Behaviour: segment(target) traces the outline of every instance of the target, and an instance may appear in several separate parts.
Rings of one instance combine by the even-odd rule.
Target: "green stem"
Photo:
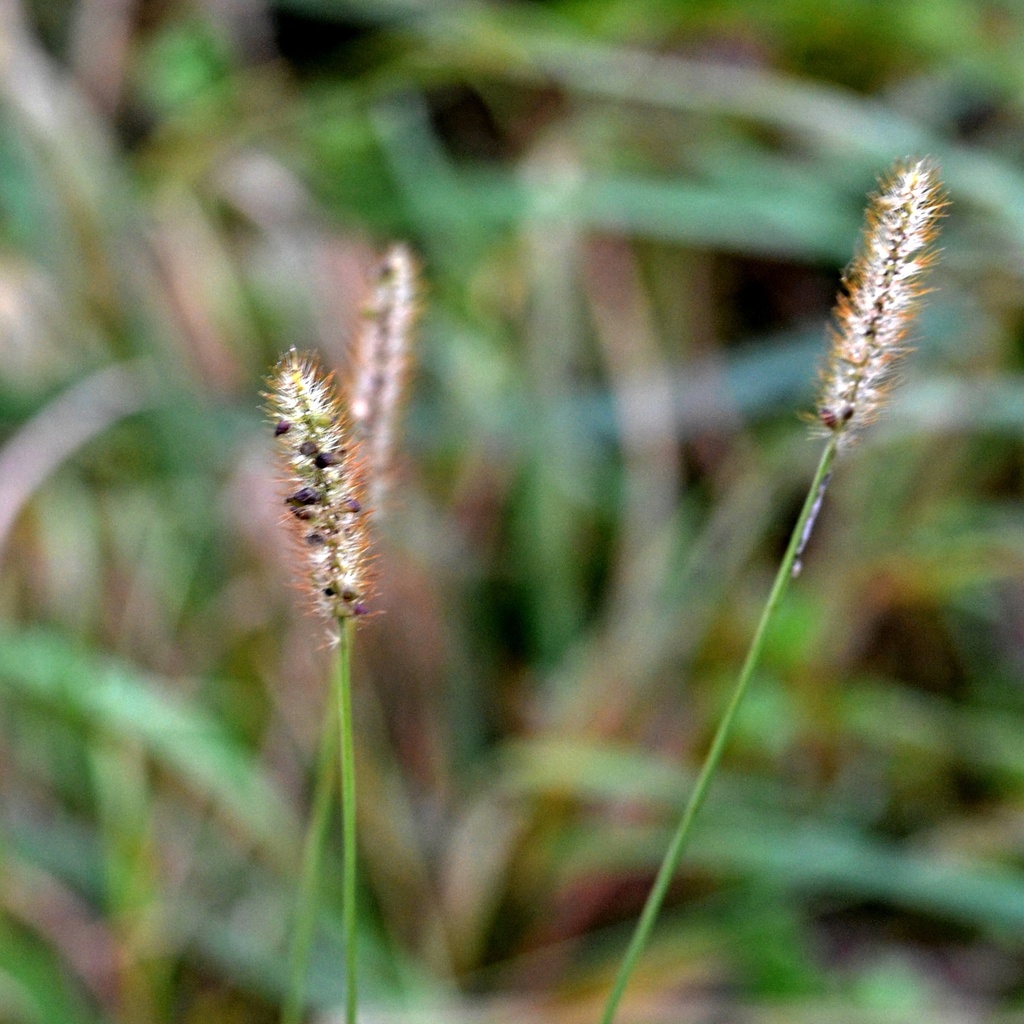
[[[342,824],[343,830],[343,930],[346,954],[346,987],[345,1024],[357,1024],[357,987],[356,848],[356,790],[350,671],[350,654],[354,632],[352,618],[339,623],[340,634],[335,682],[339,714]]]
[[[720,761],[734,721],[761,655],[768,626],[791,580],[795,558],[823,482],[835,457],[839,433],[834,433],[825,447],[800,515],[797,521],[728,706],[719,725],[685,810],[671,841],[618,972],[601,1019],[601,1024],[612,1024],[628,981],[648,940],[672,879],[677,869],[691,831],[692,824],[704,801],[711,781]]]
[[[281,1020],[283,1024],[299,1024],[304,1002],[308,957],[317,914],[317,896],[322,856],[326,838],[333,798],[338,736],[335,725],[335,695],[333,689],[327,699],[317,760],[316,781],[310,818],[302,856],[300,886],[295,917],[290,960],[290,984]]]

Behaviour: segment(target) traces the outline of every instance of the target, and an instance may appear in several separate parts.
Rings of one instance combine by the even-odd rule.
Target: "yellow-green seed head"
[[[312,358],[301,356],[293,349],[278,363],[268,382],[267,403],[275,424],[275,432],[286,477],[285,505],[297,536],[304,565],[304,576],[317,608],[334,621],[364,614],[368,609],[367,532],[357,445],[348,433],[331,377],[323,372]]]

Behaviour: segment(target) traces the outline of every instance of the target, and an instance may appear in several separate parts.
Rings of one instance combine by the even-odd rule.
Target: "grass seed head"
[[[355,346],[349,404],[354,432],[362,444],[366,461],[370,502],[378,511],[383,507],[398,433],[401,413],[408,392],[413,334],[419,310],[416,265],[408,248],[401,243],[390,246],[380,263],[375,280],[363,309],[363,315]]]
[[[906,334],[924,293],[921,280],[936,258],[933,244],[946,203],[935,166],[930,160],[900,162],[881,182],[878,191],[869,198],[860,248],[844,275],[843,288],[836,305],[831,351],[823,374],[817,420],[827,434],[839,434],[840,445],[853,441],[860,429],[875,419],[887,396],[897,364],[907,351]]]
[[[304,565],[303,575],[318,610],[334,621],[365,614],[370,587],[367,564],[367,535],[362,496],[362,475],[356,447],[346,428],[343,410],[336,397],[333,379],[310,357],[300,356],[293,348],[278,364],[270,377],[266,396],[286,478],[286,506],[299,540],[298,551]]]

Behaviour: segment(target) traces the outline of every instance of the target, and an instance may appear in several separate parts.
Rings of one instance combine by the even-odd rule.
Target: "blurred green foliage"
[[[577,0],[493,3],[344,0],[41,1],[0,5],[0,918],[0,1020],[23,1023],[228,1024],[276,1020],[327,658],[322,632],[295,600],[259,393],[264,372],[288,345],[315,348],[342,371],[374,253],[396,236],[420,253],[426,289],[419,366],[394,502],[381,526],[378,614],[361,629],[356,656],[366,1006],[382,1021],[574,1021],[593,1020],[739,666],[818,452],[804,425],[838,276],[856,241],[865,194],[896,157],[933,153],[952,194],[941,263],[904,384],[882,423],[843,461],[654,942],[626,997],[623,1021],[897,1022],[1019,1019],[1024,1010],[1024,348],[1023,10],[1009,2]],[[342,994],[337,835],[333,835],[308,991],[317,1009],[336,1008]]]

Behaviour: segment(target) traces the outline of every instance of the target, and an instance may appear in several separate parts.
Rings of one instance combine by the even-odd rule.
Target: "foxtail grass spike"
[[[825,433],[836,435],[840,449],[854,439],[861,428],[872,422],[885,402],[897,363],[907,350],[905,335],[924,291],[920,280],[936,258],[932,247],[946,203],[934,164],[929,159],[898,163],[869,199],[865,226],[857,254],[844,275],[843,290],[837,302],[830,354],[824,370],[817,418]]]
[[[362,471],[356,443],[347,429],[344,415],[335,393],[333,379],[324,373],[312,358],[300,355],[293,349],[282,358],[270,377],[267,398],[286,475],[287,493],[285,500],[298,540],[309,590],[317,609],[334,622],[365,614],[370,591]]]
[[[374,284],[363,310],[363,318],[355,344],[352,381],[349,403],[353,427],[362,444],[366,461],[370,503],[377,512],[381,509],[389,480],[402,406],[406,397],[411,366],[412,339],[418,312],[418,285],[415,263],[407,245],[395,244],[390,247],[381,261]]]

